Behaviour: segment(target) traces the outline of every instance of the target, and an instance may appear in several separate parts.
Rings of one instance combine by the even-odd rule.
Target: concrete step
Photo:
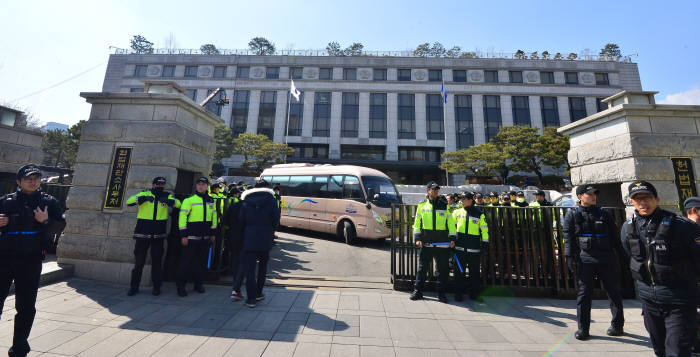
[[[290,287],[304,289],[339,290],[341,289],[366,290],[377,292],[389,292],[393,290],[393,286],[390,282],[389,277],[371,277],[349,276],[340,277],[336,276],[322,276],[294,274],[272,274],[267,276],[266,282],[266,286],[279,287]],[[215,283],[226,285],[231,284],[232,276],[225,276]]]

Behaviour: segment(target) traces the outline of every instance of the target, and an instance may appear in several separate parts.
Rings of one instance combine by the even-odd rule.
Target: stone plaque
[[[372,74],[371,70],[366,68],[364,68],[359,70],[359,75],[360,79],[365,80],[371,79],[370,78]]]
[[[130,166],[130,159],[133,148],[131,147],[117,147],[114,154],[113,163],[110,171],[108,184],[105,197],[104,209],[122,209],[123,201],[126,186],[128,173]]]
[[[161,70],[160,66],[156,65],[150,65],[152,66],[148,66],[148,70],[147,71],[149,76],[156,76],[160,75],[161,71]]]
[[[470,81],[475,82],[481,82],[483,79],[483,75],[481,71],[470,71],[469,76]]]
[[[583,82],[587,84],[591,84],[594,83],[595,79],[594,75],[591,73],[583,73],[581,76]]]
[[[679,201],[679,207],[682,212],[683,210],[683,202],[690,197],[696,197],[698,196],[692,163],[692,159],[689,157],[672,157],[671,160],[674,168],[675,182],[678,191]]]
[[[427,75],[427,71],[422,69],[418,69],[414,71],[416,80],[417,80],[421,81],[426,79]]]

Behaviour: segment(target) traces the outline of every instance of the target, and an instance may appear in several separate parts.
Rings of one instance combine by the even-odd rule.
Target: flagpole
[[[443,111],[443,121],[444,143],[444,153],[447,153],[447,142],[446,113],[446,109],[447,95],[446,90],[444,86],[444,80],[443,80],[442,84],[443,94],[444,92],[444,97],[442,101]],[[449,186],[449,173],[447,169],[445,169],[446,179],[446,186]]]
[[[289,124],[290,116],[291,96],[291,81],[290,83],[290,89],[288,93],[288,99],[287,118],[286,122],[285,141],[285,145],[287,145],[288,141]],[[286,159],[287,157],[285,154],[285,162],[286,164]]]

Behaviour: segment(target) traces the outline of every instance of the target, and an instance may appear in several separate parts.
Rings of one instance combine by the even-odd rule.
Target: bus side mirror
[[[367,196],[371,199],[375,199],[376,195],[375,196],[375,192],[373,188],[368,188]]]

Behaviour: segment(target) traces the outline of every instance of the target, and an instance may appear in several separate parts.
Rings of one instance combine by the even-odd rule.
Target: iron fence
[[[562,222],[565,212],[572,207],[521,208],[517,207],[480,207],[485,214],[489,230],[490,247],[487,253],[481,255],[481,284],[487,289],[491,287],[504,287],[514,294],[526,296],[549,296],[568,297],[575,296],[577,289],[576,277],[567,268],[564,253],[564,239],[562,229]],[[395,290],[408,290],[412,288],[418,264],[418,249],[414,244],[412,227],[416,209],[415,205],[393,205],[392,214],[396,219],[392,228],[391,243],[391,277]],[[623,295],[627,297],[634,297],[633,285],[628,267],[618,256],[617,267],[621,275]],[[625,218],[625,211],[621,208],[604,208],[613,214],[618,233]],[[427,288],[434,288],[433,265],[427,268],[429,274]],[[595,294],[602,295],[602,291],[598,288]]]

